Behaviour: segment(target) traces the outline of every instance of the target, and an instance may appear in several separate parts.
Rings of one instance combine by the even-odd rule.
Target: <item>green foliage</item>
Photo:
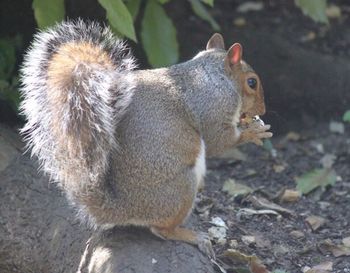
[[[305,174],[299,178],[296,179],[297,185],[297,190],[304,194],[306,194],[319,187],[325,188],[328,185],[334,185],[336,181],[336,174],[333,169],[329,168],[323,168],[321,169],[315,169]]]
[[[326,12],[327,0],[295,0],[295,4],[301,9],[304,14],[310,17],[316,22],[324,23],[328,23],[328,19],[326,15]]]
[[[40,28],[43,28],[54,25],[55,23],[60,21],[64,19],[65,10],[64,7],[64,0],[33,0],[32,7],[34,11],[35,18],[37,23]]]
[[[343,121],[345,122],[349,122],[350,124],[350,110],[348,110],[344,113],[343,117]]]
[[[20,37],[16,37],[13,39],[1,39],[0,42],[0,99],[7,101],[12,108],[17,111],[20,99],[18,88],[18,78],[13,76],[16,63],[16,49],[22,42]]]
[[[16,61],[15,48],[12,41],[8,39],[1,39],[0,42],[0,79],[4,80],[8,80],[12,74],[14,69],[15,63]]]
[[[176,36],[176,29],[172,21],[163,8],[162,6],[172,0],[146,0],[145,9],[142,20],[141,38],[143,47],[147,56],[149,63],[154,67],[164,66],[176,63],[179,57],[179,48]],[[97,0],[106,11],[106,17],[113,31],[120,36],[126,36],[137,43],[137,38],[134,25],[136,19],[140,14],[141,0]],[[64,0],[33,0],[33,7],[36,20],[39,27],[44,28],[64,19],[65,10],[64,9]],[[206,4],[213,8],[214,0],[189,0],[195,14],[202,19],[208,22],[215,31],[220,30],[220,27],[202,3]]]
[[[125,5],[122,1],[123,0],[98,0],[102,7],[106,10],[107,14],[106,16],[111,26],[118,31],[118,32],[135,41],[137,41],[134,27],[133,23],[133,19],[129,11]]]
[[[163,66],[177,62],[178,58],[178,43],[176,37],[176,30],[170,18],[166,14],[162,6],[155,0],[148,0],[145,10],[144,16],[142,22],[142,28],[141,35],[142,43],[147,55],[149,63],[154,67],[158,67]]]
[[[215,31],[219,31],[220,29],[220,27],[213,17],[210,14],[202,3],[198,0],[189,0],[190,3],[193,11],[196,15],[205,21],[207,21]],[[205,2],[209,2],[211,1],[207,1]]]
[[[214,6],[214,0],[201,0],[202,2],[212,7]]]
[[[135,20],[139,12],[140,8],[141,0],[127,0],[125,3],[125,4],[131,15],[133,19],[134,20]]]

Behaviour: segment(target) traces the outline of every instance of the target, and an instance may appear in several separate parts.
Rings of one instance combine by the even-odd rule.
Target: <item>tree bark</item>
[[[27,156],[21,155],[20,142],[9,140],[17,135],[10,133],[10,137],[4,133],[3,128],[0,124],[0,167],[0,272],[4,273],[25,272],[51,272],[73,272],[88,273],[106,272],[110,273],[149,272],[167,272],[171,273],[198,272],[214,272],[210,261],[195,247],[184,243],[167,241],[162,240],[152,235],[148,230],[139,228],[115,228],[111,230],[100,232],[93,232],[80,223],[75,216],[74,210],[69,206],[64,196],[46,176],[37,172],[38,164]]]

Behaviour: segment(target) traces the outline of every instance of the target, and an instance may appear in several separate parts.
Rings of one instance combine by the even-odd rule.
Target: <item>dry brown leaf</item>
[[[310,226],[313,231],[315,231],[320,228],[320,227],[326,223],[326,219],[323,218],[318,216],[312,215],[308,217],[305,220]]]
[[[323,242],[323,246],[325,246],[329,252],[330,251],[335,257],[346,256],[350,256],[350,247],[348,247],[345,245],[337,245],[333,244],[331,240],[328,239]]]
[[[246,199],[249,201],[256,207],[259,208],[264,208],[274,210],[279,212],[284,213],[291,215],[296,215],[292,211],[282,207],[270,201],[265,198],[260,197],[256,197],[251,195]]]
[[[306,273],[328,273],[332,271],[333,269],[333,263],[329,261],[327,261],[313,267],[305,272]]]
[[[295,190],[286,189],[283,193],[280,199],[282,202],[295,202],[300,199],[301,193],[299,191]]]
[[[227,249],[223,254],[224,256],[232,259],[236,261],[245,262],[249,264],[250,271],[253,273],[270,273],[266,268],[259,258],[253,255],[247,255],[237,250],[233,249]]]
[[[289,233],[293,238],[298,239],[306,237],[304,236],[306,235],[302,232],[297,230],[293,230],[295,231],[292,231]]]
[[[263,263],[262,263],[260,259],[256,258],[252,259],[249,265],[249,267],[252,273],[269,273],[270,271],[269,272]]]
[[[286,140],[293,141],[299,141],[301,137],[300,134],[297,133],[293,131],[292,131],[288,133],[287,132],[286,138],[285,136]]]
[[[276,172],[274,173],[280,173],[284,171],[286,167],[285,165],[281,164],[275,164],[272,166],[274,171]]]

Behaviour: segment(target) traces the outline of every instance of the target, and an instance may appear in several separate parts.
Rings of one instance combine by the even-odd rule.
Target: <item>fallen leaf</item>
[[[229,179],[224,182],[224,184],[222,190],[230,195],[234,197],[240,196],[244,196],[254,191],[253,190],[253,189],[248,186],[238,183],[233,179]]]
[[[212,224],[213,224],[218,227],[223,227],[227,229],[228,229],[227,225],[226,224],[222,218],[218,217],[212,217],[211,221],[209,222]]]
[[[256,258],[253,258],[249,264],[250,269],[252,273],[269,273],[269,272],[265,266],[261,261],[260,259]]]
[[[333,254],[333,256],[337,257],[344,256],[350,256],[350,247],[349,247],[345,245],[336,245],[329,239],[325,239],[321,244],[321,246],[325,248]]]
[[[332,19],[336,18],[340,18],[341,16],[341,11],[340,7],[334,4],[332,4],[327,7],[325,12],[327,17]]]
[[[302,36],[301,35],[300,41],[303,42],[307,42],[315,40],[315,39],[317,36],[315,32],[313,31],[309,31],[308,33]]]
[[[305,220],[310,226],[313,231],[315,231],[320,228],[320,227],[326,223],[326,219],[323,218],[318,216],[313,215],[308,217]]]
[[[246,19],[243,17],[239,17],[235,19],[234,18],[233,24],[238,27],[242,27],[246,25]]]
[[[331,132],[335,133],[344,134],[345,130],[344,124],[341,122],[339,122],[331,121],[329,125],[329,128]]]
[[[300,196],[301,195],[299,191],[295,190],[286,189],[281,196],[280,199],[283,202],[297,202],[295,201],[299,200]]]
[[[274,210],[279,212],[284,213],[291,215],[294,215],[294,211],[293,213],[292,211],[282,207],[262,197],[258,197],[260,198],[251,195],[246,199],[249,201],[256,207],[259,208],[264,208]]]
[[[307,173],[296,179],[297,186],[297,190],[301,192],[302,194],[306,194],[319,187],[325,188],[328,185],[334,185],[337,179],[337,175],[333,169],[325,168],[323,169],[315,169]]]
[[[242,215],[275,215],[280,215],[279,213],[273,210],[256,210],[248,208],[241,208],[237,213],[237,217],[240,217]]]
[[[333,263],[331,261],[327,261],[325,262],[324,262],[320,264],[313,267],[313,269],[320,269],[328,271],[331,271],[333,268]]]
[[[305,271],[305,273],[329,273],[333,268],[333,263],[329,261],[327,261],[313,267]]]
[[[293,230],[295,231],[292,231],[289,233],[292,237],[296,239],[300,239],[305,237],[305,234],[302,232],[297,230]]]
[[[286,166],[282,164],[275,164],[272,166],[274,171],[276,172],[274,173],[279,173],[283,172],[286,168]]]
[[[343,121],[346,122],[350,122],[350,110],[348,110],[344,113],[343,117]]]
[[[300,134],[297,133],[293,131],[292,131],[288,133],[287,134],[285,137],[286,140],[293,141],[299,141],[301,137]]]
[[[238,6],[236,10],[241,13],[246,13],[250,11],[259,11],[263,9],[264,8],[264,4],[262,2],[258,2],[246,1]]]

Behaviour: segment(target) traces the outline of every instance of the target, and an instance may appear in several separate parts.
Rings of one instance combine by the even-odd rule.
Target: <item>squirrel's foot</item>
[[[211,242],[207,233],[199,232],[197,233],[189,229],[184,228],[180,227],[176,227],[171,229],[152,227],[150,229],[152,233],[159,237],[163,239],[172,240],[183,241],[195,245],[197,245],[200,251],[211,258],[215,259],[215,254],[213,250]]]
[[[273,134],[270,132],[266,132],[272,127],[269,125],[261,125],[261,124],[257,122],[253,122],[246,128],[242,129],[242,130],[239,142],[242,143],[250,142],[254,143],[259,146],[263,145],[263,143],[261,139],[271,138]]]

